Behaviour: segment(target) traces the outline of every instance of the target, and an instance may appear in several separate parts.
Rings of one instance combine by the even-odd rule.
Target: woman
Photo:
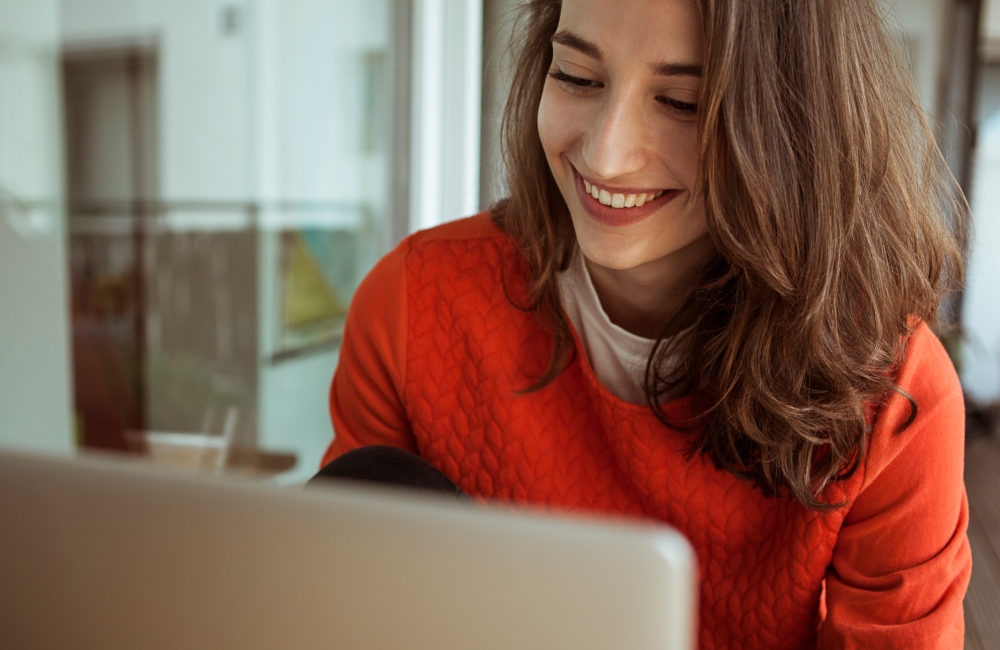
[[[416,452],[474,497],[655,518],[679,528],[696,548],[701,568],[701,647],[962,647],[962,600],[971,568],[963,474],[964,417],[961,389],[949,359],[930,329],[943,294],[960,273],[959,247],[945,220],[961,223],[964,214],[922,114],[911,80],[886,35],[875,0],[533,0],[527,4],[515,79],[504,119],[510,196],[486,214],[413,235],[379,263],[356,293],[330,395],[336,437],[324,461],[363,445],[388,445]]]

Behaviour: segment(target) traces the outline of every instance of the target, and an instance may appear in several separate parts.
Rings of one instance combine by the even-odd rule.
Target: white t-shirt
[[[563,307],[580,338],[592,367],[599,381],[616,396],[631,403],[643,404],[647,402],[644,392],[645,372],[648,357],[655,341],[635,335],[612,323],[601,305],[582,255],[578,249],[569,268],[558,277]]]

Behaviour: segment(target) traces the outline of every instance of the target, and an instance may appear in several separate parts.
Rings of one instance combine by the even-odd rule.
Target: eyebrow
[[[552,43],[560,44],[580,52],[585,55],[595,59],[599,61],[603,61],[603,54],[598,46],[574,33],[566,30],[562,30],[555,33],[551,39]]]
[[[568,47],[598,61],[603,61],[603,53],[596,44],[568,30],[561,30],[552,35],[551,42]],[[651,72],[657,76],[683,76],[702,77],[702,65],[692,63],[675,63],[659,62],[649,65]]]
[[[649,66],[652,73],[657,76],[683,76],[702,77],[702,67],[700,64],[680,63],[673,63],[659,62],[661,63],[650,64]]]

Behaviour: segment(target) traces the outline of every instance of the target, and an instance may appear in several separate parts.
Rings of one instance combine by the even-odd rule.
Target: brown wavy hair
[[[943,294],[960,282],[967,206],[938,148],[903,57],[887,32],[875,0],[699,0],[706,43],[699,113],[700,186],[716,254],[676,315],[665,324],[648,360],[645,390],[650,407],[665,424],[690,431],[692,454],[706,453],[718,467],[753,482],[768,495],[789,496],[812,508],[835,507],[822,494],[827,484],[851,475],[863,461],[873,415],[892,391],[909,334],[920,320],[934,325]],[[528,304],[555,340],[548,369],[527,391],[547,386],[567,365],[575,349],[560,303],[556,274],[568,267],[577,245],[568,209],[551,174],[538,135],[537,112],[552,54],[550,40],[558,25],[561,0],[530,0],[522,5],[513,46],[514,78],[504,116],[501,139],[511,195],[492,207],[493,219],[517,241],[529,268]],[[694,420],[670,423],[659,406],[666,394],[690,393]],[[682,359],[673,371],[662,373],[667,355]],[[682,338],[670,335],[691,328]]]

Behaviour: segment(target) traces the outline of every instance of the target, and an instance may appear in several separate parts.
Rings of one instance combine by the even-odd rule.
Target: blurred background
[[[295,485],[312,475],[333,435],[325,403],[346,311],[354,289],[376,260],[410,232],[474,213],[504,194],[496,136],[509,75],[505,52],[514,0],[0,0],[0,445],[61,452],[89,449],[129,451],[146,460],[256,477],[281,485]],[[946,341],[962,378],[969,406],[969,482],[977,572],[970,597],[970,648],[999,643],[1000,571],[1000,448],[996,443],[1000,377],[1000,0],[884,0],[889,24],[906,56],[949,163],[972,203],[975,222],[966,289],[950,297],[945,309],[956,330]]]

